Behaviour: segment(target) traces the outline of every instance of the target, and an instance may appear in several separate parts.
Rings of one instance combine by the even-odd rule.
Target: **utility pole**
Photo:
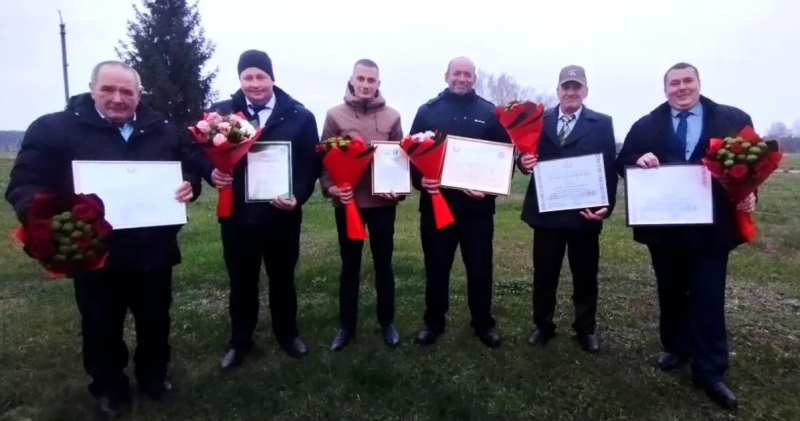
[[[66,34],[65,27],[62,16],[61,17],[61,12],[59,9],[60,27],[61,44],[62,52],[62,59],[63,75],[64,83],[65,99],[65,103],[68,103],[70,95],[69,96],[68,73],[68,67],[66,51],[66,43],[65,38]]]

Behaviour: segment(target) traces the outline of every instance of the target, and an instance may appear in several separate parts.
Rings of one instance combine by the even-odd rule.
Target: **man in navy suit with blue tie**
[[[728,366],[728,354],[724,310],[726,274],[729,252],[743,242],[739,235],[734,216],[736,207],[721,186],[714,180],[712,188],[715,224],[699,226],[662,226],[633,228],[634,240],[648,247],[657,281],[660,310],[660,335],[664,351],[658,358],[658,368],[669,371],[691,360],[693,381],[705,390],[709,397],[724,408],[735,408],[739,400],[722,381]],[[617,161],[620,174],[624,175],[625,166],[654,168],[662,164],[699,164],[708,149],[710,138],[722,138],[734,135],[752,123],[750,116],[737,108],[718,104],[700,94],[700,79],[698,69],[687,63],[679,63],[669,68],[664,77],[664,89],[667,101],[635,123],[628,134]],[[752,195],[738,207],[743,211],[753,212],[756,198]]]
[[[583,105],[589,89],[583,67],[570,65],[560,71],[558,90],[559,105],[544,112],[544,126],[536,155],[522,155],[517,165],[524,174],[530,173],[538,161],[575,157],[601,153],[604,159],[609,206],[594,209],[570,210],[540,213],[535,182],[531,178],[520,218],[534,228],[533,253],[534,276],[533,289],[533,317],[537,330],[529,337],[532,344],[544,345],[556,335],[553,320],[556,304],[556,292],[563,260],[566,252],[573,276],[575,316],[573,327],[579,344],[585,352],[596,353],[600,347],[595,336],[598,285],[599,237],[604,219],[609,217],[614,207],[618,179],[615,169],[616,146],[611,117],[594,111]]]

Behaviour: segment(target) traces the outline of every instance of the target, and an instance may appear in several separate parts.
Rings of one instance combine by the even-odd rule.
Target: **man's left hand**
[[[466,189],[465,194],[474,200],[479,201],[484,199],[485,198],[485,194],[484,193],[472,190],[467,190]]]
[[[183,181],[179,188],[176,192],[175,197],[178,201],[182,203],[186,203],[192,200],[194,196],[194,193],[191,184],[187,181]]]
[[[756,199],[755,194],[751,193],[744,201],[740,202],[737,206],[737,210],[742,211],[746,213],[751,213],[755,211],[756,203]]]
[[[295,209],[297,205],[296,199],[293,195],[290,199],[286,199],[283,197],[279,197],[272,201],[272,205],[281,210],[286,211],[290,211]]]
[[[592,221],[602,221],[607,216],[608,212],[608,208],[604,207],[593,213],[590,209],[586,209],[579,213],[586,219]]]

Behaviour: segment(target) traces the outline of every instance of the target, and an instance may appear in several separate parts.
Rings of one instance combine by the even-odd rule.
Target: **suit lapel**
[[[544,132],[554,145],[559,146],[557,131],[558,117],[558,106],[557,106],[546,111],[544,115]]]
[[[672,119],[671,108],[667,105],[665,108],[657,112],[658,124],[658,135],[662,142],[668,157],[677,158],[681,161],[686,161],[685,156],[685,151],[681,151],[672,124]]]
[[[263,130],[266,131],[276,125],[280,120],[282,116],[287,110],[289,108],[285,101],[283,101],[279,98],[276,99],[275,107],[266,122]]]
[[[586,135],[594,129],[597,118],[593,111],[592,111],[586,107],[584,107],[582,112],[575,125],[575,126],[568,136],[565,142],[565,146],[575,142]]]

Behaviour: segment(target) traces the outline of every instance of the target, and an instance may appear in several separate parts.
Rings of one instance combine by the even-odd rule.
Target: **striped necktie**
[[[559,118],[563,123],[562,127],[558,134],[559,141],[559,145],[562,146],[564,145],[572,129],[570,123],[576,119],[574,113],[569,115],[564,115]]]

